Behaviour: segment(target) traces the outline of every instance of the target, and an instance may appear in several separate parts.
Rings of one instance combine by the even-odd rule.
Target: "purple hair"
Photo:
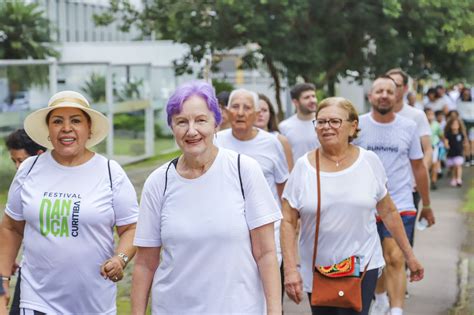
[[[173,94],[169,99],[167,103],[166,109],[167,113],[167,121],[169,126],[171,127],[171,121],[173,116],[180,113],[182,110],[182,106],[185,101],[192,96],[196,95],[204,99],[209,109],[214,115],[216,126],[220,124],[222,120],[222,116],[215,93],[214,88],[208,83],[204,81],[192,81],[183,84],[177,88]]]

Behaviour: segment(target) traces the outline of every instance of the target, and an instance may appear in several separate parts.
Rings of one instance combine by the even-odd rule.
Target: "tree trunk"
[[[335,78],[331,77],[329,77],[327,81],[328,91],[328,96],[330,97],[335,96]]]
[[[280,77],[277,69],[274,64],[272,59],[266,56],[265,60],[269,71],[272,78],[273,78],[275,89],[275,97],[277,105],[278,112],[277,116],[279,121],[282,121],[284,117],[280,95],[281,87]]]

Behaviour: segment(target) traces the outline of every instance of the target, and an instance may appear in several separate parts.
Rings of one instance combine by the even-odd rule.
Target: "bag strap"
[[[245,195],[243,185],[241,173],[241,166],[240,159],[241,155],[239,154],[238,153],[237,161],[238,171],[240,186],[242,195],[244,200],[245,200]]]
[[[319,147],[315,152],[316,175],[317,185],[317,199],[318,205],[317,203],[316,220],[316,227],[314,247],[313,254],[312,266],[313,272],[316,272],[316,265],[315,265],[317,254],[318,245],[319,231],[320,224],[321,208],[321,199],[320,176],[320,172]],[[372,256],[367,263],[365,267],[364,271],[361,277],[361,282],[365,276],[367,269],[372,258]]]
[[[316,226],[315,237],[313,254],[312,265],[313,273],[315,270],[315,264],[317,255],[318,245],[319,232],[320,222],[321,198],[320,179],[320,175],[319,154],[319,149],[315,149],[315,162],[316,170],[317,192],[317,201],[316,222]]]
[[[107,163],[108,171],[110,186],[110,187],[113,192],[113,186],[112,177],[110,164],[110,160],[108,160]]]
[[[174,165],[176,169],[179,158],[179,156],[177,157],[171,161],[170,162],[167,167],[165,174],[165,183],[163,195],[164,197],[167,189],[168,177],[168,172],[172,164],[173,165]]]
[[[40,155],[41,154],[38,154],[35,159],[33,163],[27,173],[28,176],[29,174],[30,173],[32,169],[35,165]]]

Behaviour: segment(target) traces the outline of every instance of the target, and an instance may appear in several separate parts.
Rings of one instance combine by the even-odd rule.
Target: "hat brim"
[[[109,121],[101,112],[70,102],[65,102],[52,107],[48,107],[40,109],[28,115],[24,121],[24,129],[30,138],[37,143],[51,150],[54,149],[52,142],[48,140],[49,134],[48,126],[46,122],[46,118],[49,112],[58,108],[77,108],[87,113],[91,119],[91,133],[90,138],[86,143],[86,148],[90,148],[96,145],[107,137],[109,130]]]

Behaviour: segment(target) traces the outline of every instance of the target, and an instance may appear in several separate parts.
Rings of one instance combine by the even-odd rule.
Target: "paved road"
[[[439,189],[431,193],[432,204],[436,217],[436,225],[423,231],[417,231],[415,242],[415,253],[425,268],[425,279],[417,283],[410,283],[408,287],[410,298],[406,300],[405,315],[427,315],[448,314],[448,310],[456,303],[458,292],[458,267],[461,245],[466,235],[466,229],[464,223],[464,216],[458,211],[462,205],[468,184],[473,181],[474,167],[465,169],[465,186],[461,188],[453,188],[448,186],[445,177],[439,181]],[[286,298],[284,306],[285,314],[310,314],[307,299],[298,305]]]

